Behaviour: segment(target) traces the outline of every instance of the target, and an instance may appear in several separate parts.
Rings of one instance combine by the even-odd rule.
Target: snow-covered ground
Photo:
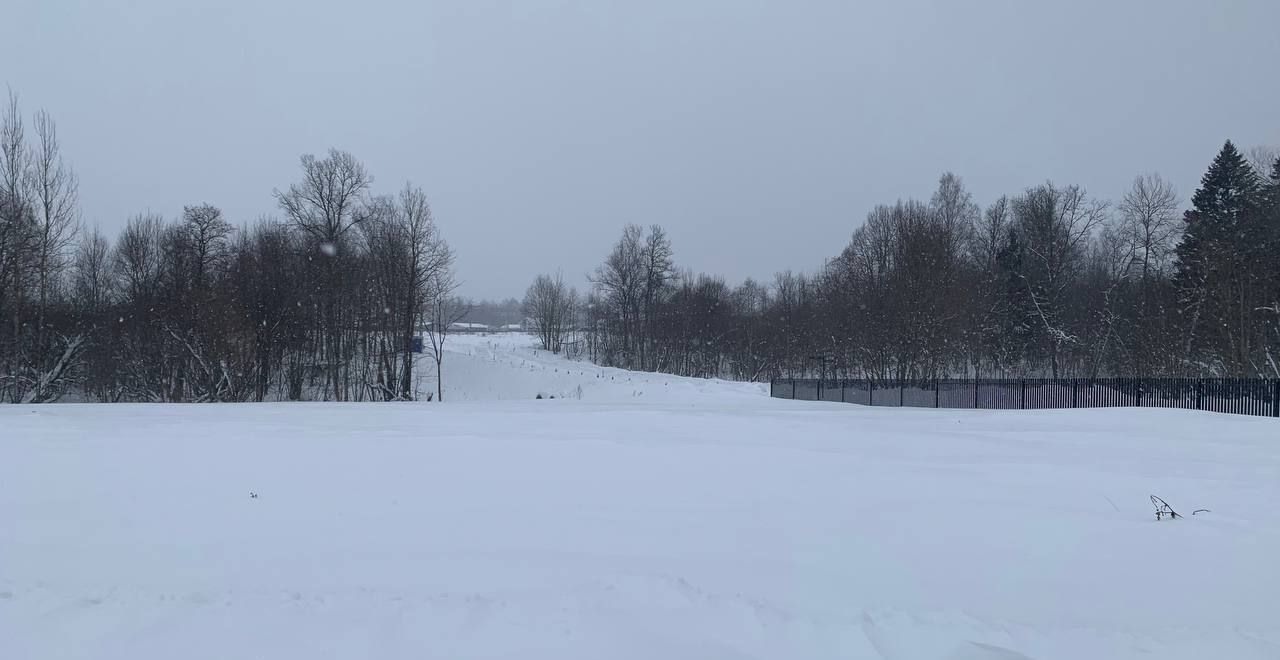
[[[573,362],[537,348],[537,340],[530,335],[517,333],[498,333],[485,335],[450,335],[445,344],[443,367],[446,401],[512,400],[533,399],[537,396],[615,402],[684,401],[710,392],[720,398],[736,395],[757,398],[768,394],[767,384],[672,377],[664,374],[640,373],[611,368],[602,368],[587,362]],[[434,363],[425,355],[417,365],[422,378],[419,387],[424,391],[432,391],[435,385]]]
[[[750,386],[599,370],[476,337],[459,342],[446,378],[457,396],[445,404],[75,405],[0,407],[0,659],[25,659],[610,658],[834,658],[921,659],[1278,658],[1280,650],[1280,421],[1174,410],[934,411],[771,400]],[[1156,522],[1147,496],[1159,494],[1183,512],[1213,510],[1184,520]],[[564,395],[582,385],[582,398],[534,401],[531,389]]]

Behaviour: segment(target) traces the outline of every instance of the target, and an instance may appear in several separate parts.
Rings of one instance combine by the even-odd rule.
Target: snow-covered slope
[[[1280,421],[1174,410],[934,411],[771,400],[740,385],[636,375],[625,386],[588,367],[561,377],[555,359],[526,358],[475,339],[464,341],[475,364],[505,364],[503,386],[455,372],[458,402],[405,404],[79,405],[0,407],[0,659],[61,659],[572,658],[821,658],[933,659],[1280,658],[1280,567]],[[1159,493],[1176,508],[1213,510],[1184,520],[1156,522],[1146,497]],[[582,383],[583,398],[534,401],[526,387],[560,393]],[[485,394],[519,401],[460,401]]]
[[[587,362],[570,361],[538,348],[537,340],[528,334],[503,333],[484,335],[450,335],[445,344],[443,368],[446,401],[509,400],[533,399],[537,396],[613,402],[688,401],[709,393],[717,397],[736,396],[760,397],[768,395],[767,384],[698,379],[599,367]],[[427,391],[434,387],[434,363],[424,356],[417,367],[425,377],[420,387]]]

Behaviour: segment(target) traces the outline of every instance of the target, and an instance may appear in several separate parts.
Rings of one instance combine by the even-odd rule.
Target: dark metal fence
[[[854,403],[866,405],[944,408],[1015,409],[1080,408],[1128,406],[1179,408],[1251,415],[1280,417],[1280,379],[1206,378],[1126,378],[1040,379],[947,379],[924,382],[887,382],[862,379],[776,379],[771,382],[771,396],[777,398]]]

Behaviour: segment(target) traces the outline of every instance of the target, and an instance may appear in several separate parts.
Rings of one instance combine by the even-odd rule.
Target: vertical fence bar
[[[1026,409],[1026,380],[1022,378],[1021,382],[1021,386],[1020,405],[1019,409]]]
[[[899,386],[899,407],[902,407],[904,404],[905,381],[900,381]]]
[[[939,381],[935,378],[934,385],[934,399],[935,409],[940,408],[940,392]]]
[[[1272,384],[1272,417],[1280,417],[1280,378],[1276,378]]]

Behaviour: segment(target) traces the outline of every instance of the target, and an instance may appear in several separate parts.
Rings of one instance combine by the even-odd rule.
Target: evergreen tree
[[[1251,375],[1258,327],[1255,322],[1257,295],[1258,210],[1261,200],[1262,186],[1258,176],[1231,142],[1227,141],[1201,180],[1201,186],[1192,197],[1193,209],[1185,214],[1185,232],[1177,248],[1177,270],[1175,278],[1185,316],[1187,357],[1195,371],[1209,369],[1229,375]]]

